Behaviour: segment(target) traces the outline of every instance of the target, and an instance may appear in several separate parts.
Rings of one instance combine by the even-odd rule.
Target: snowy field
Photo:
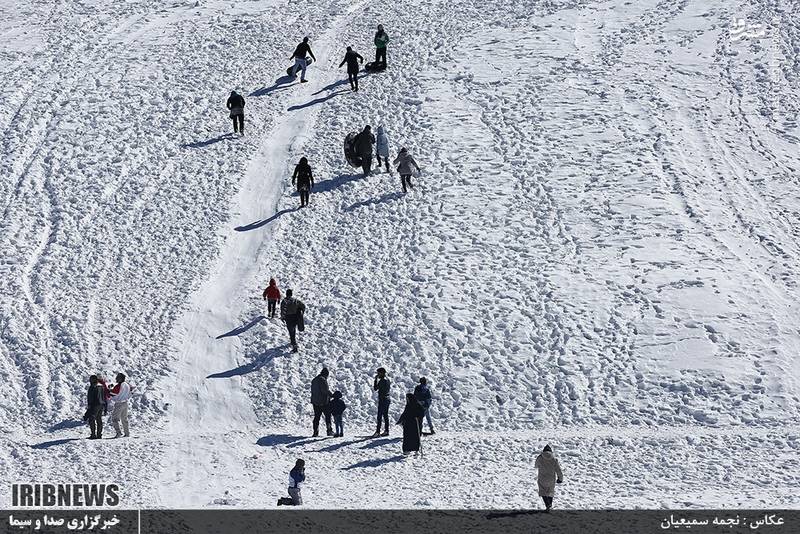
[[[533,462],[540,448],[550,442],[565,472],[556,507],[800,507],[800,151],[800,4],[787,0],[454,0],[0,1],[0,458],[0,502],[9,503],[10,482],[119,482],[125,507],[273,507],[298,456],[307,459],[306,504],[311,507],[539,507]],[[398,426],[390,437],[371,440],[376,410],[371,378],[383,365],[393,383],[391,417],[399,417],[405,393],[423,375],[433,383],[436,435],[423,440],[423,457],[402,459]],[[126,372],[137,391],[131,410],[132,439],[88,441],[81,422],[88,374]],[[393,154],[407,146],[423,168],[412,191],[402,195],[398,173],[363,177],[342,158],[343,137],[367,124],[386,127]],[[348,404],[344,438],[311,438],[310,381],[324,365]],[[299,354],[291,354],[281,322],[267,319],[261,293],[270,277],[293,290],[308,308]],[[387,72],[363,76],[359,93],[350,93],[340,62],[348,44],[372,60],[374,27],[380,22],[390,35]],[[295,45],[307,34],[317,59],[303,85],[283,77]],[[308,157],[318,183],[302,211],[289,179],[299,157]],[[224,102],[233,87],[246,97],[246,136],[234,138]]]

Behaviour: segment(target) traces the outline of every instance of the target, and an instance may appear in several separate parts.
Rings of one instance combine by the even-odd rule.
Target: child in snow
[[[268,318],[275,318],[277,303],[280,301],[281,293],[274,278],[270,278],[269,284],[263,293],[263,299],[268,301]]]
[[[377,128],[376,149],[378,168],[381,166],[381,157],[383,159],[387,173],[390,172],[389,161],[389,142],[388,137],[382,125]]]
[[[394,161],[394,164],[398,166],[398,171],[401,177],[402,189],[405,194],[407,191],[407,187],[412,188],[411,179],[414,168],[418,173],[421,170],[419,166],[404,146],[400,151],[397,157]]]
[[[288,492],[291,498],[279,498],[277,505],[290,505],[297,506],[302,505],[301,487],[305,480],[305,469],[304,471],[305,462],[301,459],[297,459],[295,466],[290,472],[289,477],[289,483]]]
[[[334,419],[335,429],[334,437],[343,437],[343,419],[342,421],[343,413],[347,407],[342,398],[342,394],[339,390],[333,393],[333,399],[330,404],[330,409]]]

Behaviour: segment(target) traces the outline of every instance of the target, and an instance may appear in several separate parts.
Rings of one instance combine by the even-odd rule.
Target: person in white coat
[[[404,193],[407,192],[407,187],[412,189],[411,178],[415,168],[417,172],[420,172],[420,167],[409,153],[405,147],[400,150],[398,157],[394,159],[394,164],[398,166],[398,171],[401,177],[402,188]]]
[[[125,437],[129,437],[128,408],[128,402],[131,397],[131,387],[126,381],[126,376],[120,372],[116,377],[117,384],[111,389],[111,398],[113,401],[113,408],[111,420],[116,432],[114,438]],[[122,428],[119,427],[121,422]]]
[[[382,125],[377,128],[376,145],[376,149],[378,168],[381,166],[381,157],[383,159],[385,166],[387,172],[391,172],[389,165],[389,142],[388,137]]]
[[[541,454],[535,459],[535,466],[538,470],[538,479],[537,477],[539,495],[542,497],[548,513],[551,509],[555,491],[555,484],[563,482],[563,475],[558,461],[554,456],[550,445],[546,445]]]

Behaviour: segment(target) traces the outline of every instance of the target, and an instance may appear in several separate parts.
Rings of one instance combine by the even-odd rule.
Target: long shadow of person
[[[234,228],[235,231],[240,232],[248,231],[257,229],[262,227],[277,219],[283,215],[291,212],[298,211],[299,208],[295,207],[295,208],[284,209],[276,213],[270,217],[266,219],[260,221],[256,221],[252,223],[246,225],[240,226]]]
[[[217,137],[203,141],[199,141],[191,143],[182,144],[181,146],[184,148],[202,148],[216,143],[222,141],[233,138],[234,134],[230,133],[226,133]]]
[[[216,337],[216,339],[220,339],[228,337],[237,336],[247,331],[251,328],[256,325],[262,320],[266,318],[265,316],[259,315],[246,324],[235,328],[227,332]]]
[[[233,369],[212,374],[205,378],[231,378],[237,376],[242,376],[258,370],[278,356],[289,354],[288,350],[289,344],[287,344],[268,350],[262,354],[257,356],[250,362]]]
[[[273,92],[290,87],[292,82],[297,78],[287,75],[281,77],[276,80],[272,86],[268,87],[264,87],[253,92],[248,95],[250,97],[255,97],[264,96]]]

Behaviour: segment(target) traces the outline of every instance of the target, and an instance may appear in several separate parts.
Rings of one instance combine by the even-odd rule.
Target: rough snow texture
[[[0,409],[2,496],[11,481],[87,481],[87,472],[122,482],[127,505],[272,507],[296,456],[309,461],[308,504],[321,507],[516,507],[536,504],[533,459],[544,443],[551,442],[566,472],[556,504],[569,507],[800,506],[798,275],[798,124],[800,33],[797,5],[784,0],[655,2],[412,1],[72,2],[25,3],[0,1],[0,125],[4,130],[0,171]],[[423,440],[425,458],[400,460],[398,439],[359,440],[374,430],[372,375],[384,365],[393,381],[392,417],[399,415],[405,393],[424,374],[433,384],[437,437]],[[114,443],[77,441],[87,374],[123,370],[137,387],[132,412],[134,439]],[[363,178],[342,159],[342,138],[367,124],[386,127],[393,155],[405,145],[424,169],[405,196],[396,172]],[[324,364],[348,404],[345,440],[309,441],[310,381]],[[270,276],[309,306],[300,355],[291,355],[281,323],[267,320],[260,293]],[[359,93],[351,94],[339,63],[348,43],[371,60],[373,28],[380,21],[390,34],[389,71],[363,77]],[[293,46],[307,34],[318,58],[303,86],[281,78]],[[299,211],[288,177],[300,156],[309,157],[317,182],[309,208]],[[223,103],[234,86],[246,96],[246,137],[233,137]]]

